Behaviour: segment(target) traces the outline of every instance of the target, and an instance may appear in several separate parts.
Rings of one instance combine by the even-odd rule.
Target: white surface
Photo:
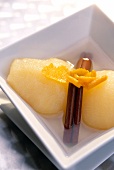
[[[84,167],[84,160],[89,157],[90,160],[90,155],[96,153],[96,160],[92,162],[88,165],[87,169],[94,168],[101,162],[108,157],[114,152],[112,147],[114,142],[114,129],[107,131],[94,133],[94,130],[90,130],[89,128],[82,128],[81,134],[88,134],[85,136],[82,135],[81,139],[79,143],[75,148],[75,152],[73,152],[74,148],[70,150],[70,155],[65,155],[69,153],[69,149],[65,147],[60,137],[59,143],[55,136],[53,137],[54,132],[57,132],[55,127],[52,129],[49,125],[48,121],[42,119],[27,105],[13,92],[5,82],[8,71],[9,66],[13,58],[18,57],[23,57],[27,56],[29,57],[46,58],[58,55],[66,59],[70,59],[71,62],[75,62],[77,52],[77,57],[83,50],[86,51],[92,52],[93,56],[93,60],[94,68],[104,68],[105,65],[110,68],[113,67],[114,58],[113,57],[113,46],[114,45],[110,46],[110,36],[105,39],[104,34],[108,35],[112,35],[111,44],[114,44],[114,31],[112,22],[110,21],[95,7],[87,9],[82,12],[76,14],[42,31],[22,40],[11,46],[0,51],[0,55],[1,59],[0,68],[0,73],[1,77],[0,82],[1,86],[7,94],[18,109],[20,113],[28,123],[35,133],[41,140],[56,160],[58,164],[58,167],[61,167],[61,169],[75,169],[76,167],[80,168],[83,164]],[[101,155],[100,159],[97,159],[101,148],[105,151],[106,145],[110,143],[110,147],[106,151],[103,156]],[[97,23],[97,37],[94,31],[93,26]],[[104,41],[108,42],[107,43],[107,47],[105,51],[105,46]],[[108,28],[102,31],[101,26]],[[48,38],[48,37],[50,37],[50,42]],[[83,158],[83,163],[81,162]],[[102,59],[104,62],[103,64]]]

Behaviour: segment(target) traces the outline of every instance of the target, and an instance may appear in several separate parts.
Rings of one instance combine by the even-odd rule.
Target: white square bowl
[[[0,87],[5,93],[18,110],[19,112],[16,113],[20,120],[20,122],[23,118],[24,122],[23,124],[15,119],[13,113],[7,114],[31,139],[39,147],[40,147],[38,143],[29,132],[25,127],[25,122],[31,128],[36,137],[40,140],[47,150],[49,154],[42,148],[40,148],[46,155],[59,169],[64,170],[71,170],[76,169],[80,170],[84,169],[86,170],[93,169],[110,156],[114,153],[114,128],[110,129],[106,131],[98,131],[85,126],[82,123],[79,138],[79,143],[75,146],[69,148],[64,144],[62,140],[63,130],[63,126],[60,119],[56,120],[56,122],[54,118],[49,121],[45,118],[43,118],[39,115],[26,103],[10,88],[6,81],[10,66],[11,63],[14,58],[21,58],[25,57],[32,58],[42,58],[58,57],[63,59],[68,60],[73,63],[77,61],[81,52],[85,51],[89,52],[93,54],[92,60],[94,69],[98,70],[101,69],[114,69],[114,26],[112,22],[95,6],[91,6],[43,30],[29,36],[5,48],[0,51]],[[60,129],[56,128],[60,125]]]

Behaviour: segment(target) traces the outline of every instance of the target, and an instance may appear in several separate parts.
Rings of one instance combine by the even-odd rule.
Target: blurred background
[[[22,38],[32,33],[42,29],[74,13],[92,4],[94,4],[98,5],[101,10],[106,13],[107,16],[114,22],[113,0],[62,0],[0,0],[0,48],[2,48],[17,40],[18,39]]]
[[[113,0],[0,0],[0,49],[28,35],[44,28],[70,15],[90,5],[95,4],[114,22],[114,9]],[[56,168],[40,151],[8,118],[1,110],[0,112],[0,170],[52,170],[56,170]],[[95,170],[114,170],[114,155],[113,155],[101,165]]]

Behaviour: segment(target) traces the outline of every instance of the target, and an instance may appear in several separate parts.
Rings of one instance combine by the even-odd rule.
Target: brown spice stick
[[[64,127],[67,129],[71,128],[73,124],[74,112],[76,113],[78,110],[78,114],[80,110],[81,112],[81,104],[80,104],[81,102],[83,90],[82,88],[78,88],[73,85],[74,84],[69,83],[68,91],[67,102],[66,112],[65,119]],[[83,68],[87,69],[90,68],[91,63],[89,59],[87,58],[88,54],[86,54],[85,52],[81,54],[81,57],[77,63],[75,67],[76,68]],[[76,106],[76,110],[75,108]],[[75,117],[77,117],[76,115]],[[77,96],[79,97],[76,97]]]
[[[74,115],[74,119],[73,120],[75,125],[78,125],[80,123],[81,119],[81,113],[82,103],[83,91],[83,87],[77,88],[76,86],[76,91],[75,102],[74,100],[75,105],[73,113]]]
[[[80,123],[81,119],[81,113],[82,103],[83,91],[83,87],[78,88],[76,87],[75,99],[74,102],[75,102],[74,107],[75,105],[73,113],[74,115],[74,124],[77,125]],[[91,60],[89,59],[91,56],[91,54],[87,53],[86,55],[85,53],[85,58],[82,58],[78,61],[77,66],[77,67],[84,68],[87,70],[90,70],[91,68]]]
[[[64,127],[65,127],[64,132],[63,140],[65,143],[69,143],[76,144],[78,141],[79,130],[81,117],[82,98],[83,96],[83,87],[79,88],[75,87],[73,84],[69,83],[68,93],[67,100],[66,114],[65,118],[65,122]],[[75,67],[76,68],[84,68],[88,70],[90,70],[91,64],[91,60],[87,57],[91,57],[91,55],[85,52],[81,54],[81,58],[78,61]],[[75,126],[72,125],[75,124]]]
[[[71,128],[73,124],[74,110],[74,106],[75,102],[73,101],[75,101],[76,87],[71,83],[69,83],[68,91],[67,104],[66,113],[65,118],[65,122],[64,126],[66,129],[70,129]]]

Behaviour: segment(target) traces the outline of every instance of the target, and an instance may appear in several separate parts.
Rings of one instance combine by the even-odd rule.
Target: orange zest
[[[106,79],[107,81],[107,76],[105,75],[99,78],[96,78],[95,80],[90,83],[89,83],[87,88],[90,89],[105,81]]]
[[[78,88],[82,86],[82,84],[80,84],[80,82],[78,80],[71,76],[68,76],[67,78],[68,82],[72,83],[73,84],[77,87],[78,87]]]
[[[42,69],[42,73],[48,78],[55,80],[61,83],[66,83],[67,79],[66,81],[67,77],[67,75],[71,72],[69,70],[66,66],[60,65],[62,66],[55,67],[52,63],[50,64],[47,66],[46,66]]]
[[[70,74],[73,78],[74,79],[69,78],[71,79],[68,79],[68,81],[78,87],[81,87],[82,86],[89,89],[94,87],[103,82],[106,80],[107,80],[108,77],[105,75],[101,77],[97,77],[96,72],[97,71],[93,70],[91,72],[85,69],[81,68],[73,70],[70,72]]]
[[[97,77],[96,71],[94,70],[91,71],[91,72],[87,70],[82,68],[69,70],[67,67],[62,65],[57,67],[56,66],[55,67],[52,63],[47,66],[45,66],[42,70],[42,74],[46,77],[50,79],[54,80],[60,83],[68,83],[68,82],[73,84],[77,87],[80,88],[82,86],[89,89],[94,87],[103,82],[107,80],[108,77],[105,75],[101,77]]]

